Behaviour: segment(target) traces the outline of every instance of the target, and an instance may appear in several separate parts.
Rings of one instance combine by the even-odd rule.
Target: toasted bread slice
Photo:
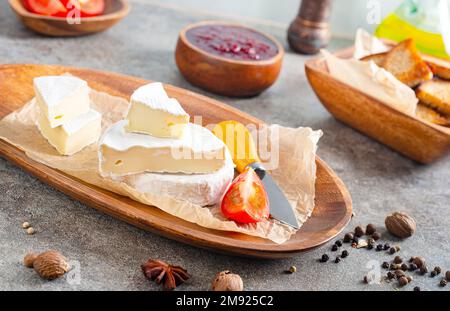
[[[384,63],[387,53],[388,52],[383,52],[385,53],[379,53],[366,56],[360,59],[363,61],[372,61],[377,65],[380,67],[382,67]]]
[[[423,83],[417,88],[416,93],[417,97],[426,105],[444,114],[450,115],[450,81],[442,80],[438,79],[434,79]]]
[[[439,125],[446,126],[450,126],[450,116],[443,115],[438,112],[419,102],[416,109],[416,114],[419,118],[430,122]]]
[[[450,80],[450,61],[448,61],[434,57],[425,55],[424,54],[423,58],[427,63],[430,68],[435,75],[443,79]]]
[[[390,51],[388,52],[382,65],[386,70],[390,72],[398,79],[409,86],[414,87],[425,81],[432,79],[433,73],[426,63],[423,60],[416,47],[413,39],[408,39],[401,42]]]

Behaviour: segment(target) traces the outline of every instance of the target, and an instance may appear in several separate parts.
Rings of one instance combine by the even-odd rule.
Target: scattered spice
[[[376,226],[373,224],[368,224],[366,227],[365,233],[367,234],[365,235],[371,235],[375,233],[376,231]]]
[[[409,257],[411,258],[407,261],[411,263],[414,261],[414,257]]]
[[[329,260],[329,256],[327,254],[323,254],[320,260],[320,262],[324,263],[328,261]]]
[[[438,273],[434,270],[432,272],[431,270],[430,276],[433,277],[437,276]]]
[[[435,270],[437,274],[440,274],[442,270],[441,269],[439,266],[437,266],[434,268],[434,272]]]
[[[412,262],[409,266],[409,271],[416,271],[418,269],[417,265],[416,265],[413,263]]]
[[[389,243],[385,243],[383,247],[384,250],[389,250],[390,248],[390,244]]]
[[[404,271],[402,270],[398,270],[394,271],[394,273],[397,279],[399,279],[401,277],[406,277],[406,275]]]
[[[343,250],[345,251],[342,251],[341,257],[344,258],[348,257],[349,253],[347,250]]]
[[[415,233],[416,229],[416,225],[415,220],[406,213],[398,212],[394,212],[394,213],[386,217],[385,222],[386,227],[389,232],[393,235],[400,238],[406,238],[411,236]]]
[[[426,265],[424,264],[426,263],[424,258],[422,257],[414,257],[413,262],[415,264],[420,268]]]
[[[33,266],[34,270],[43,278],[48,280],[52,280],[60,277],[69,271],[69,265],[66,258],[60,253],[56,251],[52,250],[41,253],[33,259],[31,263],[32,256],[28,256],[28,264]],[[24,260],[25,263],[25,257]]]
[[[221,272],[217,274],[212,283],[212,290],[215,291],[243,291],[243,283],[242,279],[239,275],[231,273],[231,272],[227,270]]]
[[[402,263],[404,264],[401,264],[401,268],[403,271],[407,271],[409,267],[408,266],[406,263]]]
[[[390,279],[390,280],[395,278],[396,277],[394,273],[389,271],[387,274],[387,278]]]
[[[292,273],[296,273],[297,271],[297,270],[296,266],[291,266],[288,271],[292,274]]]
[[[355,229],[354,233],[356,237],[361,237],[365,235],[365,231],[364,230],[361,226],[357,226]]]
[[[417,292],[422,290],[421,289],[419,286],[418,286],[416,286],[416,288],[415,286],[413,290]]]
[[[381,238],[381,234],[378,232],[376,232],[372,234],[372,238],[376,241],[380,239]]]
[[[402,258],[400,256],[396,256],[393,261],[395,264],[399,264],[403,262]]]
[[[399,270],[401,269],[401,265],[399,264],[392,263],[390,266],[390,270]]]
[[[334,262],[337,263],[339,263],[341,260],[342,259],[338,256],[336,257]]]
[[[385,261],[384,263],[383,261],[382,268],[387,269],[388,269],[390,265],[389,264],[389,263]]]
[[[421,275],[426,275],[424,274],[428,273],[428,267],[424,265],[425,266],[420,267],[419,270],[419,271]]]
[[[36,258],[37,258],[37,254],[33,253],[28,253],[24,258],[23,262],[25,266],[29,268],[33,268],[33,264]]]
[[[331,249],[331,251],[337,251],[338,250],[338,246],[335,244],[334,244]]]
[[[408,279],[404,276],[403,276],[399,278],[398,281],[399,286],[403,287],[404,286],[408,284]]]
[[[402,248],[398,245],[395,245],[394,247],[397,252],[399,252],[401,249]]]
[[[376,248],[377,251],[382,251],[383,249],[383,245],[382,244],[378,244]]]
[[[448,284],[447,280],[443,279],[440,281],[440,286],[443,287],[444,287]]]
[[[341,240],[337,240],[336,242],[335,240],[335,245],[338,245],[336,246],[341,247],[343,245]]]
[[[376,244],[375,240],[373,238],[369,238],[367,242],[368,244],[367,248],[370,250],[374,248]]]
[[[35,230],[33,227],[29,227],[26,231],[28,235],[32,235],[35,234],[36,231]]]
[[[389,250],[390,255],[391,254],[394,254],[396,251],[397,250],[393,247],[392,246]]]
[[[153,281],[158,285],[162,284],[165,290],[172,290],[188,280],[190,276],[185,269],[179,266],[170,265],[162,261],[149,259],[147,262],[141,265],[142,270],[146,278]]]
[[[30,227],[30,223],[29,222],[25,222],[22,224],[22,228],[24,229],[28,229]]]
[[[367,275],[366,276],[365,275],[363,279],[364,283],[368,284],[369,283],[369,279]]]
[[[349,233],[351,232],[347,233],[346,233],[344,237],[344,241],[345,243],[349,243],[353,241],[354,236],[353,233]]]
[[[450,282],[450,270],[448,270],[445,275],[445,276],[448,282],[449,280]]]

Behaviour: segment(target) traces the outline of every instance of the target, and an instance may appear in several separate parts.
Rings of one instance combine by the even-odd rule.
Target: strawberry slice
[[[49,16],[57,14],[62,14],[67,12],[66,8],[65,7],[61,2],[60,0],[23,0],[23,3],[26,9],[31,12],[34,13],[42,15]]]

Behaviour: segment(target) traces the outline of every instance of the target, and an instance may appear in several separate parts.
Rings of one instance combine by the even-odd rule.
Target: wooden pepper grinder
[[[291,24],[288,31],[288,41],[291,48],[296,51],[305,54],[315,54],[329,43],[331,35],[330,31],[329,22],[332,0],[302,0],[300,8],[297,16]]]

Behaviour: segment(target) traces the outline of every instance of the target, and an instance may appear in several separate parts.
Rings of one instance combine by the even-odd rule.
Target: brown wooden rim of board
[[[220,21],[206,20],[201,22],[190,24],[182,29],[179,34],[179,38],[190,48],[210,58],[218,60],[224,62],[243,65],[264,66],[272,64],[277,62],[284,57],[284,49],[282,45],[274,37],[270,35],[255,29],[239,23],[234,22]],[[236,60],[223,57],[208,52],[196,46],[189,41],[186,36],[186,32],[190,29],[207,25],[214,25],[233,26],[243,28],[259,34],[267,38],[271,41],[277,46],[278,52],[276,55],[271,58],[264,60],[255,60],[251,61],[245,60]]]
[[[334,80],[339,84],[350,88],[354,91],[369,98],[378,105],[385,107],[393,113],[401,114],[406,117],[412,120],[423,123],[425,125],[444,134],[450,135],[450,128],[438,125],[425,120],[423,120],[416,116],[408,114],[391,106],[376,98],[360,90],[355,88],[351,85],[345,83],[339,80],[330,74],[328,69],[324,69],[319,66],[320,63],[324,63],[326,67],[326,62],[324,56],[319,56],[307,61],[305,64],[305,68],[316,72],[324,74],[330,78]],[[351,56],[354,50],[354,45],[346,48],[339,50],[333,53],[333,55],[347,59]],[[387,41],[388,45],[392,45],[391,41]],[[435,59],[434,57],[427,55],[431,59]],[[440,60],[446,60],[438,58]]]
[[[130,11],[130,6],[127,0],[116,0],[122,3],[122,8],[117,11],[97,16],[87,17],[81,17],[81,21],[82,23],[103,21],[112,19],[121,18],[127,15]],[[17,13],[22,16],[28,17],[36,19],[58,21],[63,21],[67,18],[63,17],[51,16],[46,16],[30,12],[25,8],[20,0],[8,0],[10,5],[13,9]]]
[[[148,206],[123,196],[91,185],[64,173],[28,158],[24,152],[5,141],[0,140],[0,149],[2,156],[43,181],[70,196],[105,213],[135,226],[184,243],[224,253],[245,256],[274,259],[291,257],[296,254],[310,250],[322,245],[332,239],[342,231],[351,219],[352,211],[352,199],[345,185],[327,164],[316,155],[316,161],[318,174],[316,182],[323,176],[327,181],[324,185],[331,185],[337,192],[343,207],[339,208],[340,214],[333,226],[322,229],[320,238],[315,237],[314,241],[308,240],[296,241],[307,245],[299,249],[298,244],[289,244],[302,229],[288,241],[283,244],[277,244],[267,240],[236,233],[225,233],[219,230],[207,229],[170,215],[155,207]],[[109,90],[111,95],[118,96],[128,99],[131,87],[135,88],[150,81],[144,79],[103,71],[89,69],[51,65],[12,64],[0,65],[0,79],[7,76],[7,71],[13,76],[17,75],[18,68],[23,68],[33,73],[27,74],[26,79],[45,74],[60,74],[68,72],[86,79],[89,84],[97,84],[105,89]],[[168,91],[174,95],[187,96],[238,118],[243,122],[252,123],[260,125],[262,121],[237,109],[205,96],[172,85],[164,84]],[[19,108],[32,97],[32,87],[28,87],[31,94],[19,93],[21,97],[14,100],[20,102],[10,109],[0,109],[1,119],[5,115]],[[151,216],[141,210],[150,208],[156,209]],[[111,88],[111,81],[123,81],[123,85],[117,85]],[[325,201],[323,207],[325,212],[329,212],[327,208],[330,203]],[[255,247],[255,239],[263,242]],[[235,238],[234,235],[244,236],[244,239]],[[164,214],[164,219],[160,218],[157,214]],[[314,217],[314,213],[308,221],[319,216]]]

